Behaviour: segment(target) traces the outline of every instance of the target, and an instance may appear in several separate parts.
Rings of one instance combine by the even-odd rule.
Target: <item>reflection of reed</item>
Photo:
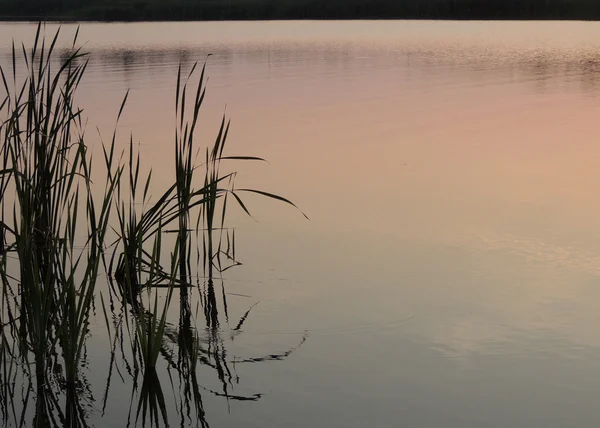
[[[179,411],[182,427],[187,416],[188,421],[197,420],[201,427],[208,427],[208,425],[196,373],[196,369],[198,360],[199,341],[197,332],[191,327],[191,315],[189,305],[185,305],[182,309],[186,313],[180,313],[180,321],[178,335],[178,339],[179,349],[177,361],[177,372],[179,376],[180,392],[180,398]]]
[[[82,393],[76,387],[68,386],[66,391],[65,412],[65,427],[74,428],[88,428],[87,419],[87,413],[81,401],[80,397],[87,395]],[[87,390],[87,394],[91,397],[91,391]]]
[[[2,389],[11,395],[2,398],[2,418],[4,426],[10,426],[11,423],[18,427],[30,426],[38,428],[88,428],[88,409],[94,401],[87,381],[75,386],[67,383],[59,373],[47,376],[43,379],[34,379],[27,373],[21,372],[23,376],[17,380],[16,370],[9,379],[4,377],[0,380]],[[16,411],[15,399],[19,400],[18,405],[22,406],[19,412]],[[17,385],[20,385],[21,398],[17,394]],[[61,401],[64,401],[64,409],[61,408]],[[31,416],[31,423],[27,422]]]
[[[221,279],[221,291],[217,293],[214,279],[208,278],[203,287],[189,288],[186,305],[180,305],[177,323],[166,323],[160,355],[169,368],[177,373],[176,400],[178,413],[182,423],[193,420],[198,422],[199,426],[208,427],[202,395],[202,391],[230,400],[239,401],[257,401],[262,394],[242,395],[234,393],[235,386],[241,381],[235,370],[236,363],[256,363],[279,360],[283,360],[305,342],[306,336],[302,337],[299,344],[283,352],[248,358],[230,358],[221,325],[229,325],[229,320],[219,308],[227,308],[225,288]],[[141,372],[139,352],[135,335],[131,340],[132,345],[131,352],[124,344],[128,334],[123,332],[124,316],[151,317],[150,311],[129,306],[130,311],[144,310],[142,314],[126,313],[122,311],[116,313],[111,305],[111,337],[112,349],[104,401],[105,406],[112,376],[114,371],[122,377],[115,360],[122,360],[128,374],[134,381],[131,408],[136,407],[134,400],[138,400],[136,416],[152,425],[167,420],[165,398],[155,371],[148,371],[151,378],[146,381],[144,373],[142,379],[142,387],[136,399],[137,379]],[[221,386],[219,391],[199,384],[197,377],[197,367],[198,363],[213,370]],[[243,327],[258,303],[254,303],[233,323],[228,337],[233,340],[243,332]],[[203,336],[193,321],[204,318]],[[195,311],[190,310],[190,300],[196,300]],[[204,316],[198,319],[201,305]],[[225,317],[225,323],[221,323],[221,317]]]
[[[13,417],[16,421],[16,413],[14,405],[15,387],[15,380],[16,372],[13,368],[14,364],[14,352],[11,352],[10,345],[4,333],[4,325],[0,331],[0,360],[2,362],[0,369],[0,415],[3,425],[7,425],[9,418]]]
[[[228,325],[229,320],[220,319],[226,315],[220,309],[227,305],[217,296],[225,296],[224,285],[221,280],[222,292],[216,292],[214,279],[209,279],[203,288],[191,288],[187,298],[196,300],[195,312],[190,309],[190,303],[180,307],[178,323],[167,323],[160,352],[161,360],[177,373],[177,382],[172,382],[176,409],[182,426],[195,423],[202,428],[209,428],[202,392],[234,401],[257,401],[262,394],[241,395],[234,392],[236,386],[241,381],[235,370],[236,363],[256,363],[284,359],[307,340],[304,335],[298,345],[283,352],[248,358],[231,358],[220,325]],[[111,349],[104,395],[102,399],[102,414],[105,413],[113,375],[124,381],[126,376],[132,380],[131,400],[128,420],[130,424],[145,426],[167,426],[169,421],[170,400],[164,393],[157,371],[149,368],[142,370],[139,340],[135,331],[127,332],[125,317],[151,317],[151,312],[140,307],[126,306],[116,309],[114,301],[105,302],[102,298],[102,307],[108,323]],[[15,396],[16,370],[10,365],[4,363],[0,388],[0,407],[6,426],[10,416],[17,426],[28,426],[26,419],[28,403],[33,399],[35,410],[31,426],[40,427],[87,427],[87,411],[82,399],[91,406],[94,400],[86,380],[81,376],[76,386],[69,386],[65,388],[59,362],[52,362],[52,371],[47,378],[36,381],[34,375],[27,388],[20,417],[13,400]],[[200,384],[197,377],[198,363],[211,368],[222,387],[217,390]],[[243,329],[257,303],[253,303],[238,319],[233,320],[227,337],[232,340],[243,333]],[[5,362],[13,350],[9,341],[3,334],[0,354]],[[203,335],[194,322],[200,319],[204,319]],[[63,408],[59,405],[62,398],[66,401]]]
[[[46,427],[58,428],[62,425],[60,422],[65,420],[64,415],[60,409],[59,403],[54,391],[43,383],[38,383],[36,390],[35,411],[32,425],[37,428]]]
[[[141,390],[136,413],[135,424],[137,425],[140,416],[142,417],[141,422],[143,427],[145,427],[147,418],[150,422],[150,426],[160,426],[161,418],[165,426],[169,426],[165,399],[157,372],[152,369],[144,371]],[[136,380],[133,385],[138,385]]]
[[[302,338],[299,344],[295,346],[284,352],[266,355],[266,356],[257,357],[240,359],[236,359],[232,362],[236,363],[249,363],[269,361],[279,361],[283,360],[289,356],[293,352],[297,349],[304,344],[308,337],[306,332],[302,337]]]
[[[203,299],[202,299],[206,324],[207,328],[214,330],[218,330],[219,326],[218,308],[217,303],[216,294],[214,288],[214,283],[211,277],[206,282],[205,288],[203,294],[202,292]],[[226,299],[224,296],[223,301],[226,308]]]

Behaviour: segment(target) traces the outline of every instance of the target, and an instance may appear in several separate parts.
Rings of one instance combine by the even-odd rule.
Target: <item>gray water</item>
[[[201,121],[201,137],[212,143],[223,111],[233,120],[227,153],[262,156],[270,163],[240,165],[239,184],[283,194],[298,204],[311,221],[287,206],[249,196],[248,205],[257,223],[240,211],[231,212],[241,265],[225,272],[223,283],[229,296],[231,327],[256,302],[239,335],[224,327],[223,335],[235,373],[229,393],[258,400],[240,401],[216,395],[223,387],[210,368],[198,367],[206,417],[211,427],[593,427],[600,422],[597,403],[600,392],[600,207],[597,185],[600,181],[600,24],[567,22],[465,22],[357,21],[349,22],[288,22],[81,24],[80,37],[92,57],[79,96],[88,118],[88,136],[110,135],[122,97],[130,89],[129,101],[119,128],[123,148],[131,134],[140,144],[143,162],[154,167],[155,184],[171,182],[174,93],[178,63],[188,70],[194,61],[207,61],[208,93]],[[132,396],[131,379],[113,375],[105,412],[101,411],[110,355],[103,317],[96,317],[84,369],[95,401],[88,400],[88,422],[99,427],[124,425]],[[34,24],[0,24],[0,62],[10,61],[10,39],[32,41]],[[177,393],[166,371],[160,372],[173,426],[179,424]],[[75,25],[65,24],[62,30],[68,40],[75,33]],[[196,421],[183,418],[183,425],[196,426]]]

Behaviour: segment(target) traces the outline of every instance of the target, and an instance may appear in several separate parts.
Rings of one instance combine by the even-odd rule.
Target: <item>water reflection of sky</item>
[[[171,178],[172,92],[179,62],[187,69],[210,53],[208,95],[199,135],[211,141],[225,107],[232,120],[230,154],[264,155],[271,164],[240,166],[241,183],[290,196],[312,219],[308,223],[292,210],[250,198],[249,206],[259,223],[233,213],[243,265],[226,273],[227,291],[259,300],[234,351],[249,358],[293,347],[306,330],[310,337],[284,364],[238,364],[244,394],[267,393],[258,403],[232,403],[230,414],[221,401],[207,397],[212,421],[231,426],[481,426],[593,426],[600,420],[595,399],[600,389],[599,315],[600,203],[597,193],[600,171],[597,124],[600,52],[600,25],[593,23],[462,23],[408,22],[292,23],[259,23],[85,24],[80,32],[93,56],[80,95],[92,124],[109,133],[123,93],[132,88],[121,130],[143,144],[142,160],[154,165],[157,187]],[[29,36],[32,27],[13,24],[0,26],[0,57],[7,62],[9,37]],[[237,311],[248,308],[241,300]]]
[[[533,32],[523,23],[470,23],[465,31],[458,23],[447,23],[442,29],[430,29],[430,24],[383,21],[372,25],[368,23],[353,23],[354,28],[344,23],[328,23],[328,31],[317,23],[290,24],[282,22],[221,24],[205,23],[201,26],[191,23],[171,24],[110,24],[109,35],[99,24],[86,24],[80,38],[92,54],[93,67],[90,71],[98,85],[111,77],[111,72],[119,71],[128,83],[152,83],[152,77],[163,77],[180,63],[188,65],[212,53],[219,72],[231,72],[233,63],[238,68],[267,69],[279,77],[292,69],[295,74],[307,67],[314,73],[325,73],[331,69],[343,75],[370,72],[376,75],[392,70],[396,73],[417,73],[436,80],[452,79],[479,84],[518,82],[530,82],[538,91],[555,90],[557,81],[562,85],[579,84],[583,93],[595,92],[597,86],[599,59],[598,28],[592,23],[565,23],[562,27],[553,22],[536,24]],[[32,26],[5,24],[2,29],[3,44],[0,48],[5,64],[9,57],[11,39],[32,39]],[[63,32],[72,36],[74,25],[64,25]],[[555,83],[546,85],[549,78]],[[57,27],[50,25],[48,32]],[[134,80],[127,77],[135,74]]]

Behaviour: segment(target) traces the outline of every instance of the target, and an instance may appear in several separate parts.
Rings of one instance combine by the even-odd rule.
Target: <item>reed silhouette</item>
[[[87,66],[87,55],[78,45],[76,32],[69,55],[55,53],[60,30],[47,42],[40,23],[32,49],[12,47],[12,70],[0,69],[5,98],[0,103],[0,131],[2,166],[0,173],[1,216],[0,225],[0,317],[0,411],[4,425],[46,427],[87,427],[88,409],[96,406],[85,373],[90,326],[99,299],[110,345],[108,371],[101,407],[105,413],[114,375],[131,380],[132,390],[128,423],[154,426],[169,425],[170,398],[164,393],[160,381],[161,367],[178,372],[178,392],[173,388],[182,426],[186,417],[208,427],[201,392],[206,392],[232,400],[257,400],[261,394],[249,396],[232,393],[238,381],[222,333],[229,320],[222,272],[240,263],[235,259],[235,231],[225,226],[229,199],[250,214],[240,195],[249,192],[296,206],[286,198],[259,190],[236,188],[236,172],[221,173],[220,165],[227,161],[262,161],[259,157],[223,155],[230,123],[223,117],[214,144],[206,146],[203,165],[196,164],[200,149],[194,133],[205,94],[205,67],[192,66],[184,79],[181,66],[177,76],[176,105],[175,172],[174,183],[153,200],[152,170],[143,178],[140,153],[130,136],[127,153],[116,153],[117,127],[109,143],[102,143],[102,169],[99,176],[84,134],[83,110],[75,105],[76,92]],[[197,379],[198,362],[212,369],[223,388],[216,392],[201,385]],[[188,98],[188,85],[200,69],[193,98]],[[240,334],[252,307],[236,323],[235,334]],[[115,119],[118,124],[128,101],[125,94]],[[175,294],[179,293],[179,311],[172,313],[170,304]],[[194,181],[194,171],[204,167],[204,177]],[[196,270],[192,270],[192,248],[196,248]],[[97,287],[99,279],[107,277],[107,288]],[[215,292],[215,278],[221,281],[221,293]],[[27,74],[16,73],[21,61]]]

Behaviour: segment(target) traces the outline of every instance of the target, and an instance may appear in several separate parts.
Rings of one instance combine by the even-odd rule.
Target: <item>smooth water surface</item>
[[[173,175],[174,95],[178,63],[186,69],[208,57],[208,94],[200,126],[203,140],[213,143],[223,111],[233,120],[227,153],[266,157],[270,164],[238,164],[238,184],[283,194],[299,204],[311,221],[287,206],[251,197],[246,200],[257,223],[238,210],[232,216],[242,266],[226,271],[224,282],[236,319],[257,302],[229,350],[238,381],[231,384],[235,395],[262,394],[257,401],[227,400],[210,392],[221,386],[199,368],[207,419],[212,427],[593,427],[600,423],[600,309],[600,23],[354,21],[350,22],[285,22],[82,24],[80,35],[92,57],[79,97],[89,119],[86,134],[110,136],[123,94],[131,89],[119,136],[124,148],[130,135],[141,144],[143,164],[153,166],[155,185],[169,183]],[[128,412],[131,384],[114,377],[103,418],[100,403],[91,403],[89,421],[97,426],[122,426]],[[97,400],[104,390],[109,358],[103,318],[98,317],[88,347],[88,376]],[[34,24],[0,24],[0,62],[10,61],[10,41],[33,40]],[[167,376],[162,384],[166,396],[173,395]],[[68,24],[61,30],[71,38],[76,26]],[[286,358],[270,357],[293,350]]]

